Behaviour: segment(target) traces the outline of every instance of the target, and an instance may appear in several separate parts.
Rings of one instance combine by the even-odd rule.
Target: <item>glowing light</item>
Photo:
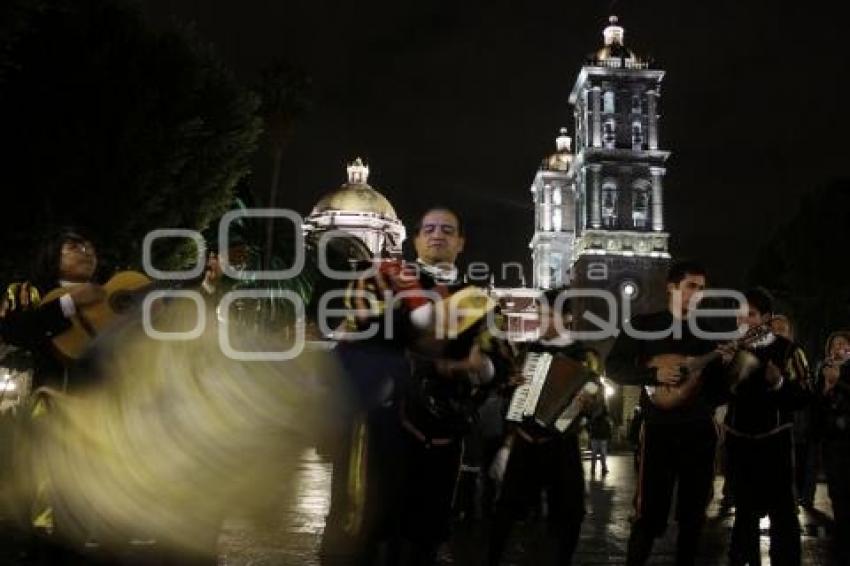
[[[0,370],[0,393],[6,393],[13,392],[17,391],[18,387],[17,381],[13,379],[12,373],[8,369]]]
[[[571,139],[568,135],[567,136],[568,132],[566,128],[561,128],[559,134],[559,135],[556,139],[556,147],[559,152],[569,152],[571,148]]]
[[[613,15],[609,17],[609,24],[603,31],[604,42],[607,47],[615,43],[622,45],[624,38],[624,28],[618,24],[618,17]]]
[[[608,378],[603,376],[601,379],[603,385],[604,393],[604,398],[608,399],[615,395],[616,391],[615,387]]]

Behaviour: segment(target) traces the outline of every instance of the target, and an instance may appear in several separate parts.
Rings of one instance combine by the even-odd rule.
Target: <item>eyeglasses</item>
[[[69,241],[64,243],[61,250],[63,254],[75,253],[79,253],[87,255],[95,255],[95,248],[91,243],[74,241]]]

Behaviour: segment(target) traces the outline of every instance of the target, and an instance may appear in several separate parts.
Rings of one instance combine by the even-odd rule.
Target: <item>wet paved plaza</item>
[[[318,564],[317,551],[328,506],[328,491],[330,483],[330,467],[313,452],[304,453],[300,466],[295,505],[283,512],[277,525],[258,527],[237,519],[227,522],[220,541],[221,550],[220,564],[228,566],[309,566]],[[595,478],[589,475],[589,464],[585,461],[588,495],[587,514],[574,563],[580,565],[624,564],[635,481],[631,455],[626,453],[609,457],[610,474],[603,477],[598,470]],[[827,552],[830,510],[825,485],[819,484],[814,513],[801,511],[800,519],[803,530],[803,552],[805,565],[831,564]],[[477,566],[486,541],[483,521],[470,521],[456,525],[454,539],[441,551],[441,564]],[[708,565],[724,564],[732,517],[718,517],[719,508],[716,498],[708,510],[709,518],[705,534],[701,564]],[[516,527],[504,564],[512,566],[540,564],[535,554],[542,531],[542,523],[532,518]],[[666,536],[657,542],[651,564],[673,564],[675,525],[671,525]],[[769,563],[766,519],[762,526],[762,545],[763,565]],[[716,487],[719,494],[721,483],[719,479]]]

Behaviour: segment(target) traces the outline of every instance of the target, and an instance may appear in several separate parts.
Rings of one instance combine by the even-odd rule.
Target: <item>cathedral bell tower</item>
[[[543,160],[535,176],[531,189],[533,196],[535,215],[535,231],[529,246],[532,252],[534,270],[533,277],[533,287],[541,289],[549,289],[562,287],[568,283],[575,239],[576,219],[576,190],[571,147],[571,139],[567,134],[566,128],[561,128],[560,134],[556,139],[556,152]]]
[[[619,307],[624,297],[630,300],[632,314],[662,308],[666,303],[665,278],[669,262],[668,239],[664,221],[664,187],[665,164],[670,153],[660,148],[659,121],[659,101],[664,73],[626,47],[624,39],[626,33],[614,15],[603,32],[604,45],[589,56],[581,70],[570,95],[570,104],[574,107],[576,146],[572,170],[575,180],[578,209],[573,252],[572,287],[612,291],[618,298]],[[607,316],[608,307],[594,300],[579,306],[602,316]],[[618,321],[623,317],[623,309],[619,308]]]

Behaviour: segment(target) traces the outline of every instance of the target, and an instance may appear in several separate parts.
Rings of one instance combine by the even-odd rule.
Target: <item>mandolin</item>
[[[52,343],[58,357],[65,362],[72,362],[79,359],[95,337],[105,331],[137,304],[140,296],[152,286],[152,280],[142,273],[131,271],[123,271],[115,274],[103,287],[105,294],[102,301],[83,307],[78,307],[76,315],[70,319],[71,325],[68,329],[52,338]],[[58,299],[69,292],[69,288],[57,288],[45,295],[42,304],[47,304]]]
[[[680,381],[676,384],[664,384],[645,387],[650,400],[657,408],[664,410],[670,410],[686,405],[694,400],[702,386],[704,380],[703,371],[709,364],[721,356],[721,350],[717,349],[700,356],[692,357],[676,354],[663,354],[652,357],[647,363],[647,367],[679,367]],[[735,351],[746,348],[770,334],[771,330],[769,321],[750,329],[740,338],[727,344]]]

